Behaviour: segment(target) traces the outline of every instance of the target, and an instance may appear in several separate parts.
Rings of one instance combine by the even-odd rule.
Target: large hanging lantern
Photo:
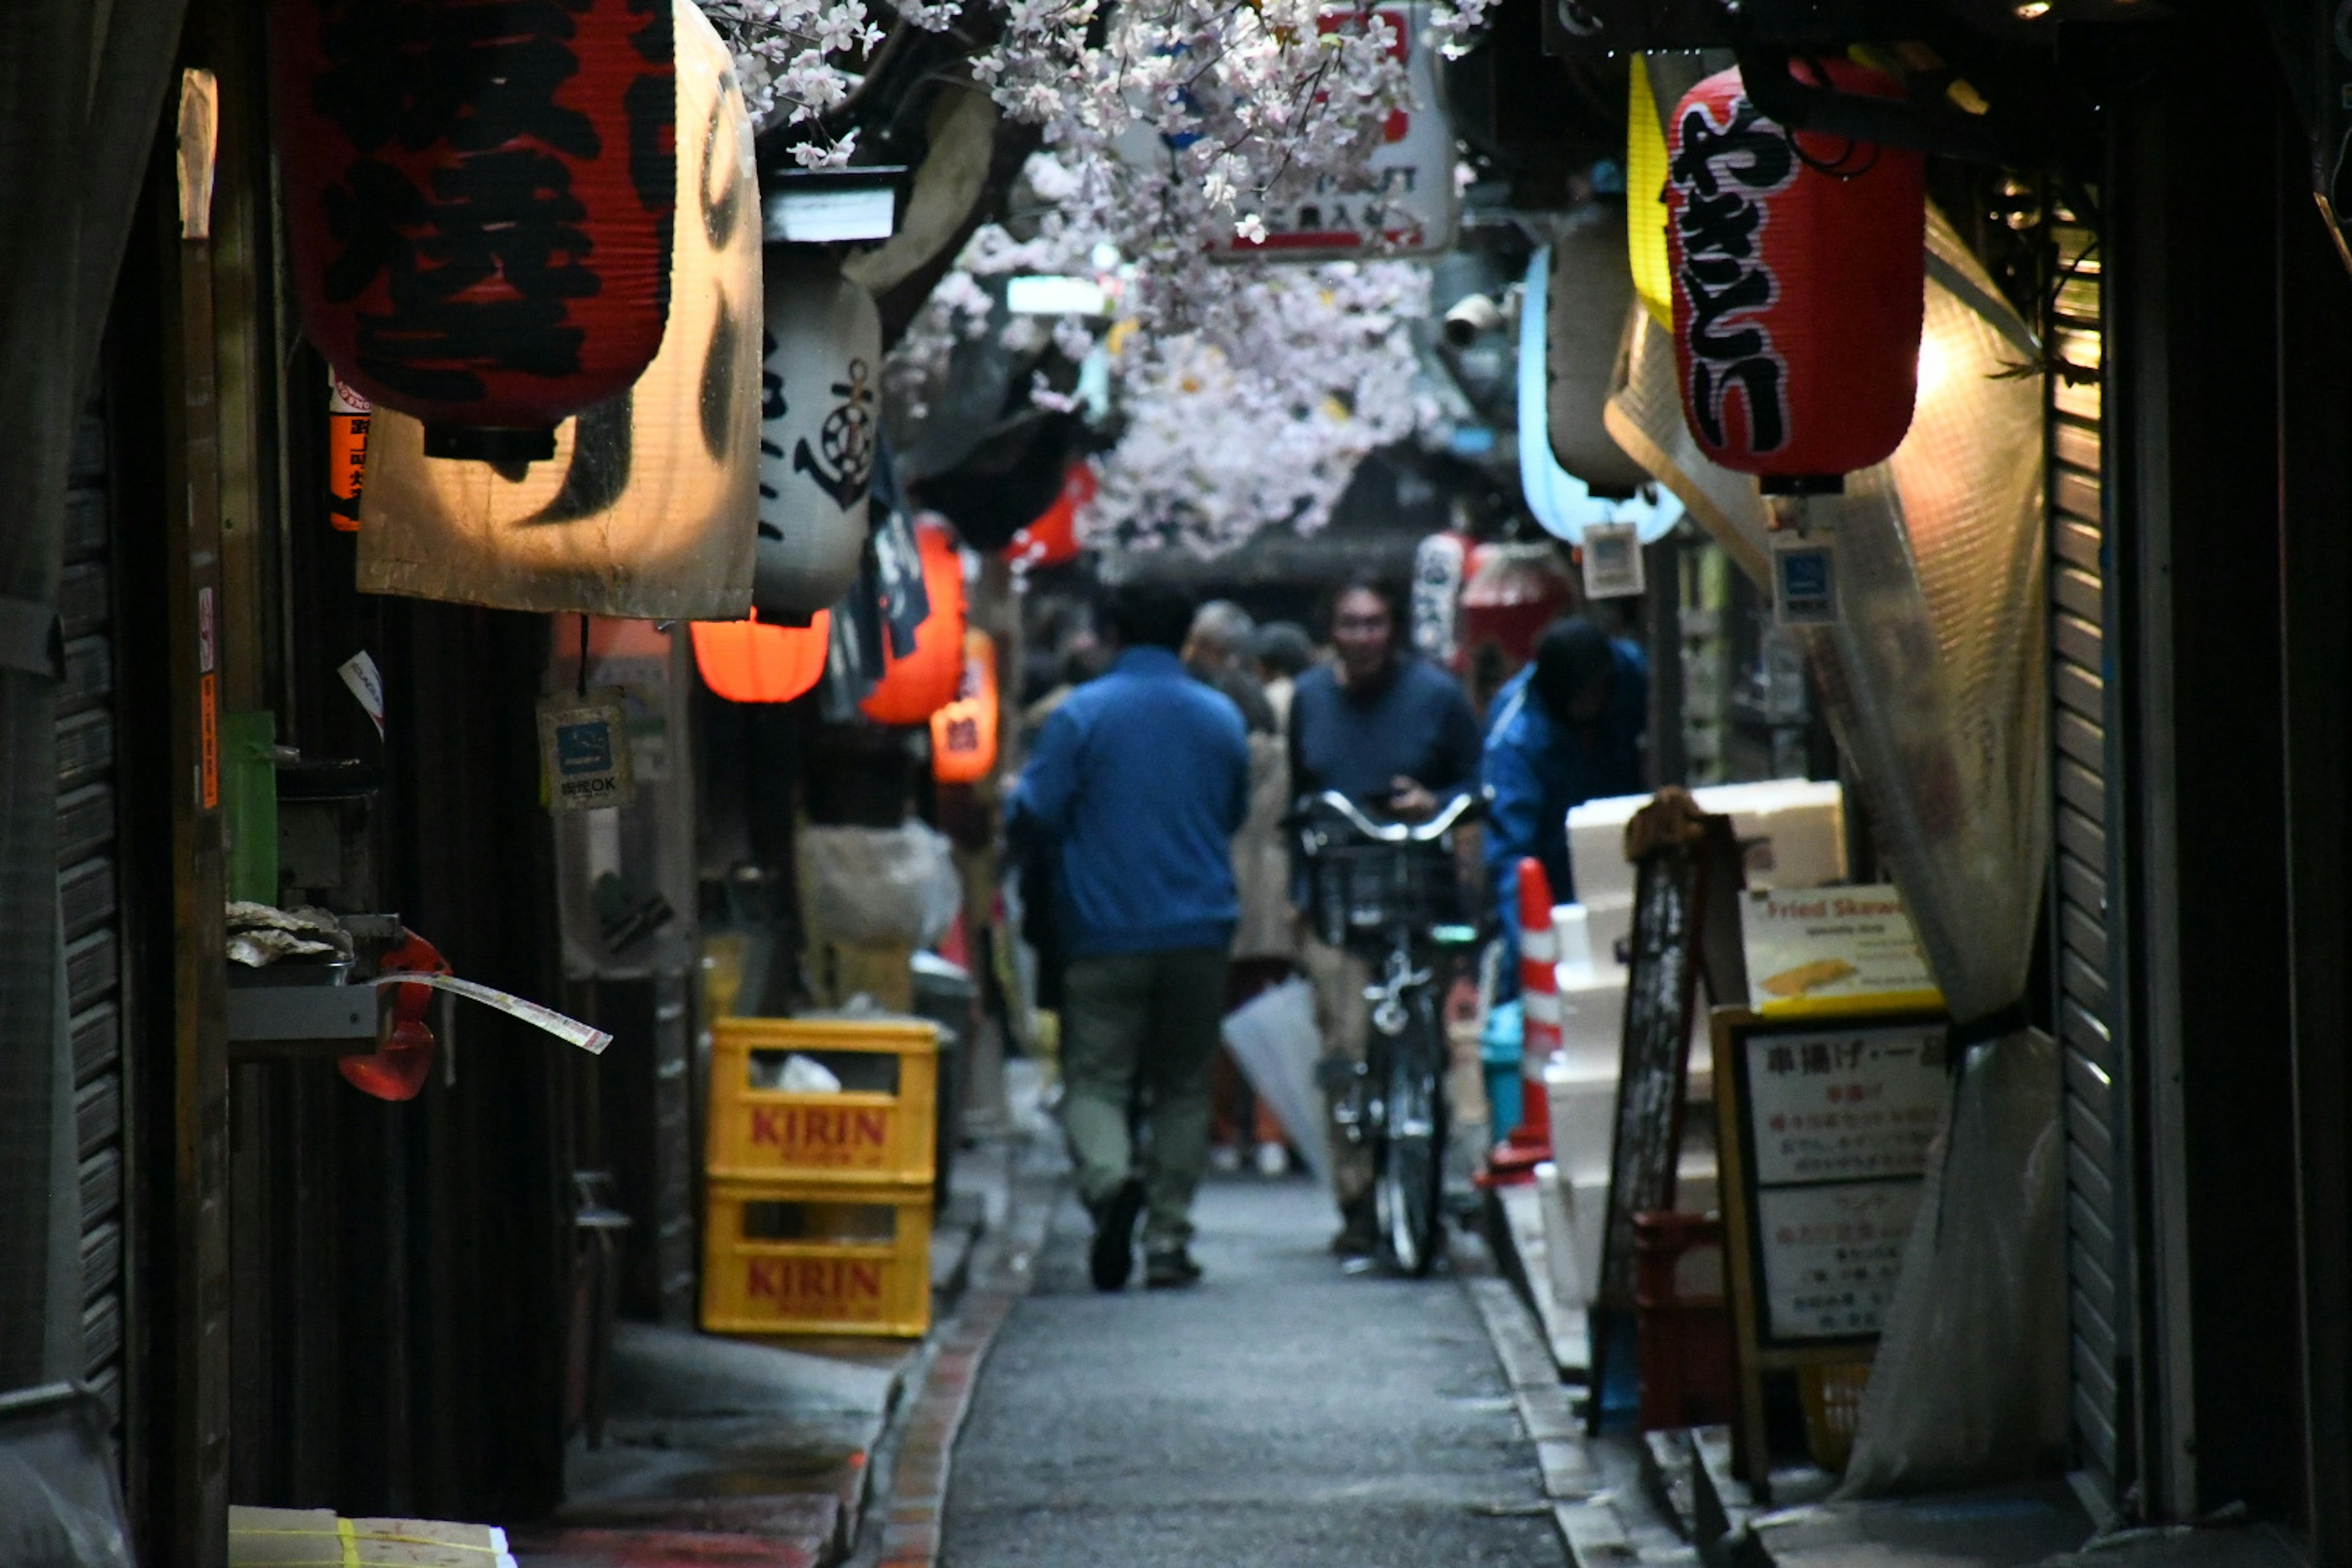
[[[769,255],[765,289],[765,359],[762,378],[761,500],[754,602],[761,616],[777,621],[802,621],[835,603],[856,578],[869,527],[869,497],[878,449],[881,330],[877,308],[867,291],[843,277],[837,261],[828,256],[778,247]]]
[[[430,454],[523,460],[549,457],[557,423],[626,390],[662,345],[670,293],[671,232],[678,186],[672,150],[677,127],[671,7],[646,0],[579,0],[525,5],[497,0],[278,0],[273,34],[283,192],[304,330],[341,377],[375,405],[425,420]]]
[[[1015,533],[1006,550],[1006,559],[1019,572],[1059,565],[1076,558],[1082,549],[1076,535],[1076,516],[1097,495],[1098,482],[1091,465],[1081,460],[1069,466],[1055,500],[1045,511]]]
[[[985,632],[970,629],[965,637],[962,676],[956,697],[930,716],[934,778],[944,784],[971,784],[985,778],[994,767],[998,754],[999,690],[993,639]]]
[[[1605,428],[1602,417],[1635,288],[1627,261],[1626,213],[1611,203],[1594,202],[1563,224],[1553,240],[1546,322],[1547,423],[1552,453],[1561,468],[1601,497],[1628,498],[1650,480],[1650,475],[1618,446]]]
[[[1670,130],[1667,187],[1676,353],[1685,414],[1702,450],[1725,468],[1764,477],[1768,488],[1834,488],[1825,480],[1883,461],[1900,442],[1913,417],[1924,300],[1925,162],[1917,152],[1817,132],[1791,135],[1755,107],[1735,68],[1708,78],[1682,98]],[[1852,94],[1898,97],[1895,83],[1871,69],[1834,58],[1819,67],[1792,67],[1806,80]]]
[[[756,620],[692,623],[691,635],[698,670],[713,693],[730,701],[776,703],[795,700],[814,688],[824,673],[831,643],[830,614],[820,611],[806,627],[771,626]]]
[[[751,605],[759,494],[761,226],[751,128],[728,49],[691,0],[674,0],[678,117],[675,182],[688,202],[673,237],[675,291],[659,354],[635,385],[558,426],[546,459],[457,460],[432,456],[431,426],[379,405],[373,417],[361,513],[358,584],[363,590],[545,612],[574,612],[656,620],[734,619]]]
[[[925,520],[916,529],[929,614],[917,628],[914,649],[902,657],[890,657],[881,679],[859,705],[863,713],[878,723],[895,725],[919,725],[956,698],[963,679],[966,622],[966,608],[961,560],[950,530],[942,523]]]

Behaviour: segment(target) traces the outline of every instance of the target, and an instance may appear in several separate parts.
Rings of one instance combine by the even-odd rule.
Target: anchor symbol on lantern
[[[847,382],[833,384],[832,391],[844,400],[827,414],[818,434],[818,450],[814,453],[805,436],[797,442],[793,463],[794,472],[805,473],[845,510],[867,489],[874,454],[874,392],[867,384],[868,369],[865,359],[850,360]]]

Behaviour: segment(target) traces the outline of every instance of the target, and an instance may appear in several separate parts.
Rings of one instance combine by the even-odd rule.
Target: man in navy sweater
[[[1211,1114],[1209,1071],[1220,1032],[1227,954],[1239,910],[1230,845],[1247,811],[1249,757],[1243,718],[1230,700],[1192,678],[1177,656],[1192,623],[1192,603],[1174,589],[1139,583],[1114,589],[1107,607],[1108,629],[1120,652],[1108,674],[1074,691],[1047,721],[1008,805],[1008,832],[1042,837],[1057,849],[1055,896],[1066,939],[1061,1038],[1065,1129],[1076,1161],[1077,1186],[1097,1224],[1090,1272],[1098,1289],[1121,1289],[1132,1273],[1135,1225],[1143,1213],[1147,1285],[1190,1286],[1201,1276],[1189,1253],[1192,1204],[1208,1152]],[[1150,1138],[1139,1173],[1130,1119],[1139,1103]]]

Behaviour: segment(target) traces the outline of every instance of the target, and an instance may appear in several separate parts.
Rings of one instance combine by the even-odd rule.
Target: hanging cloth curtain
[[[2003,374],[2038,358],[2031,334],[1947,223],[1931,212],[1918,407],[1912,427],[1889,461],[1847,477],[1845,494],[1810,500],[1809,522],[1833,531],[1842,618],[1833,626],[1799,628],[1829,719],[1945,994],[1964,1061],[1884,1330],[1844,1487],[1853,1494],[1990,1484],[2063,1460],[2067,1407],[2058,1061],[2053,1043],[2019,1021],[2049,851],[2042,397],[2038,380]],[[1629,381],[1611,405],[1611,428],[1760,582],[1767,577],[1767,512],[1753,480],[1709,464],[1684,427],[1668,335],[1653,327],[1629,357]]]

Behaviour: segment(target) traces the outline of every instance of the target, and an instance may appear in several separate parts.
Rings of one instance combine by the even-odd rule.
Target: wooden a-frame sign
[[[1635,1331],[1634,1214],[1674,1207],[1687,1089],[1687,1059],[1698,984],[1717,1000],[1745,999],[1747,985],[1739,928],[1738,895],[1744,884],[1743,857],[1729,816],[1704,814],[1685,791],[1668,788],[1637,814],[1627,827],[1628,858],[1636,864],[1636,897],[1621,1050],[1621,1065],[1601,1274],[1589,1315],[1593,1391],[1587,1408],[1588,1428],[1597,1433],[1602,1425],[1611,1349]]]

